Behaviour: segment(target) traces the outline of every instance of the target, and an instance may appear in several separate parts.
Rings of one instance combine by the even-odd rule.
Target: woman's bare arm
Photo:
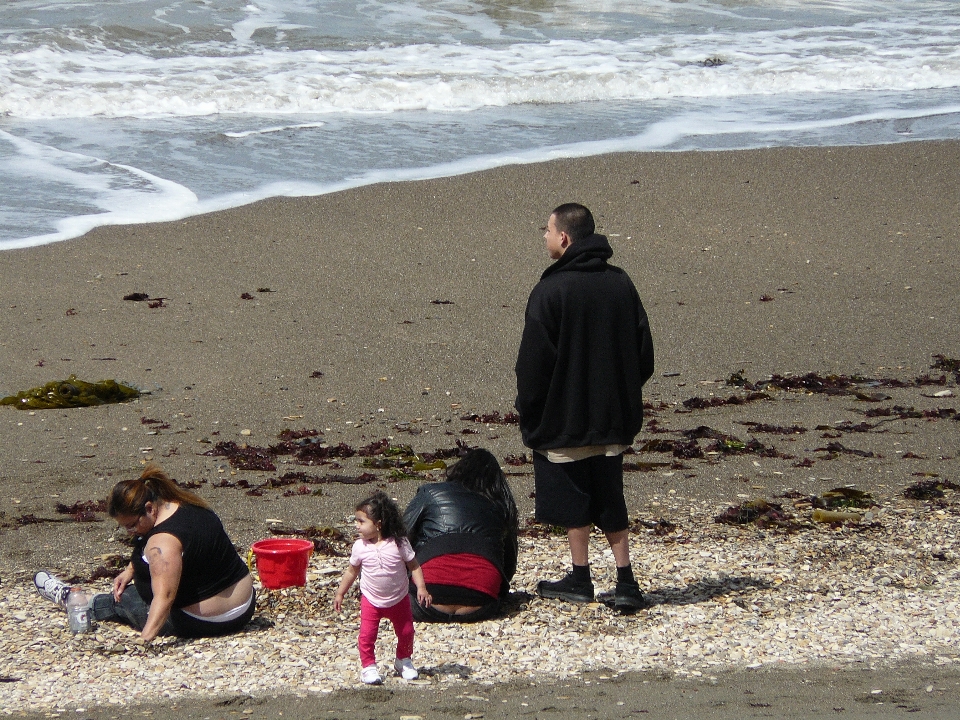
[[[144,554],[149,564],[153,596],[146,624],[141,633],[141,638],[145,641],[150,641],[156,638],[169,616],[178,590],[182,572],[182,544],[172,534],[160,533],[151,537],[146,546]]]

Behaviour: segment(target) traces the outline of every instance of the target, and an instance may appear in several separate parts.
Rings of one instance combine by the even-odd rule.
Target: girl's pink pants
[[[409,596],[406,596],[395,605],[385,608],[379,608],[370,603],[366,597],[361,594],[360,627],[358,645],[362,668],[376,664],[375,647],[381,618],[388,618],[392,623],[398,639],[396,658],[403,659],[412,657],[414,638],[414,628]]]

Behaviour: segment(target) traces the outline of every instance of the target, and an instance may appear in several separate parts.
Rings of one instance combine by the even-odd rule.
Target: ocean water
[[[784,145],[876,144],[960,136],[960,2],[918,0],[616,0],[101,0],[8,0],[0,4],[0,250],[72,239],[98,225],[170,220],[275,196],[314,195],[379,181],[447,176],[501,165],[624,150],[730,149]]]

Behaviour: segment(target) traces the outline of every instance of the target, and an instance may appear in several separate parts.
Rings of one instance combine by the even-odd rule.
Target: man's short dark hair
[[[590,210],[581,204],[573,203],[564,203],[553,210],[554,221],[557,229],[562,232],[566,232],[573,242],[580,240],[593,234],[595,230],[595,223]]]

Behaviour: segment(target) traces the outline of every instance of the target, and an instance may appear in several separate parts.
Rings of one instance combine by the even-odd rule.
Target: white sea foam
[[[387,112],[416,110],[470,111],[486,106],[664,99],[682,97],[729,97],[814,92],[900,91],[960,86],[960,22],[925,26],[876,21],[842,28],[795,29],[746,33],[674,34],[629,40],[561,40],[493,46],[457,44],[425,44],[345,50],[261,51],[239,55],[162,57],[95,49],[67,50],[46,46],[3,55],[0,77],[0,113],[16,118],[186,116],[216,114]]]
[[[97,226],[178,219],[194,213],[190,210],[197,204],[197,197],[192,191],[172,181],[152,175],[140,169],[77,153],[66,152],[18,138],[0,130],[0,138],[16,149],[19,155],[9,161],[8,170],[16,172],[21,178],[56,184],[85,196],[101,212],[63,218],[56,223],[57,232],[31,238],[3,242],[3,248],[26,247],[76,237]]]
[[[818,119],[790,121],[754,117],[733,111],[689,111],[652,124],[634,135],[475,155],[417,167],[373,168],[343,175],[331,181],[285,180],[267,182],[240,192],[220,192],[202,199],[182,185],[139,169],[78,154],[67,154],[10,137],[0,131],[0,137],[16,144],[21,152],[22,174],[40,176],[69,185],[76,191],[89,194],[98,211],[61,218],[56,223],[56,231],[25,238],[0,241],[0,249],[29,247],[77,237],[98,226],[175,220],[199,214],[241,206],[272,197],[314,196],[382,182],[401,182],[452,176],[512,164],[523,164],[617,152],[641,152],[683,146],[685,140],[697,146],[711,146],[703,138],[737,135],[751,136],[758,145],[766,144],[766,138],[797,136],[803,133],[828,132],[832,129],[901,120],[918,121],[939,116],[960,116],[959,104],[909,110],[891,110]],[[254,135],[298,127],[290,126],[223,134],[241,139]],[[323,126],[319,123],[299,127]]]
[[[178,0],[23,0],[0,4],[0,250],[72,238],[98,225],[175,219],[277,195],[312,195],[374,182],[444,176],[506,164],[621,150],[711,149],[765,145],[894,142],[909,138],[960,138],[960,3],[950,0],[645,0],[555,0],[549,3],[503,0],[239,0],[193,3]]]
[[[243,138],[255,135],[261,135],[301,129],[316,128],[322,127],[327,123],[319,122],[313,123],[304,123],[278,126],[274,126],[244,131],[225,131],[222,135],[232,138]]]

